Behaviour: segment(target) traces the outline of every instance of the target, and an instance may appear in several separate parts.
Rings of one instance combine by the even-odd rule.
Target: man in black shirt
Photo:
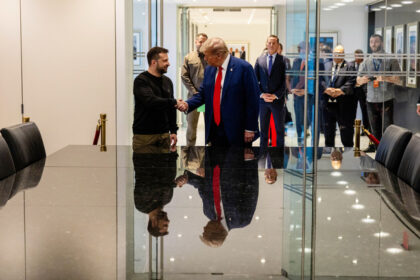
[[[133,150],[143,149],[146,146],[159,146],[164,148],[175,147],[177,140],[177,134],[176,114],[177,100],[174,98],[172,81],[167,77],[163,75],[167,70],[170,64],[168,58],[168,50],[160,47],[153,47],[147,54],[147,58],[149,66],[148,70],[142,73],[135,78],[133,91],[135,98],[135,107],[133,129]]]

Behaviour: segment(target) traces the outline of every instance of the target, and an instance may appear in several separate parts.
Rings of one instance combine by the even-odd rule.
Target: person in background
[[[271,114],[273,117],[276,129],[277,141],[276,145],[280,147],[284,146],[284,128],[285,106],[286,80],[285,72],[286,68],[283,57],[277,53],[279,46],[279,38],[275,35],[270,35],[266,40],[267,53],[260,56],[257,60],[254,67],[255,72],[261,93],[259,106],[260,106],[261,145],[262,149],[268,145],[270,120]]]
[[[398,76],[389,76],[383,75],[387,72],[397,72],[401,70],[397,59],[385,58],[385,52],[383,48],[383,40],[382,35],[374,34],[370,36],[369,45],[372,53],[361,65],[358,72],[357,83],[360,86],[367,84],[367,106],[368,116],[372,133],[379,141],[382,137],[382,133],[389,125],[393,124],[394,99],[395,85],[400,85],[401,82]],[[370,145],[364,152],[375,152],[375,145]]]
[[[188,91],[188,98],[190,98],[195,94],[197,94],[202,82],[204,78],[204,70],[207,65],[207,63],[204,58],[204,54],[200,50],[203,43],[208,39],[207,35],[203,33],[198,33],[195,42],[196,50],[186,55],[184,59],[184,63],[181,72],[181,78],[184,85]],[[200,114],[196,109],[187,115],[187,121],[188,125],[186,135],[186,142],[187,146],[195,146],[196,141],[197,129]]]
[[[326,80],[326,88],[324,92],[325,103],[324,112],[325,129],[324,133],[325,137],[325,146],[330,147],[334,147],[335,143],[336,127],[338,122],[340,133],[341,141],[344,147],[353,147],[354,121],[356,114],[354,107],[355,107],[355,99],[353,93],[353,88],[357,77],[347,74],[355,71],[353,63],[348,63],[344,58],[345,53],[343,45],[338,45],[334,48],[333,55],[333,61],[329,61],[324,63],[326,73],[330,73]]]
[[[357,111],[357,103],[359,103],[361,109],[363,125],[365,129],[370,130],[370,126],[368,116],[366,102],[366,98],[367,86],[366,84],[361,86],[356,83],[354,89],[354,94],[356,101],[356,108],[355,108]],[[357,49],[354,53],[355,57],[354,64],[356,72],[358,72],[359,69],[361,64],[363,63],[364,59],[363,51],[361,49]],[[364,135],[364,132],[361,134]]]

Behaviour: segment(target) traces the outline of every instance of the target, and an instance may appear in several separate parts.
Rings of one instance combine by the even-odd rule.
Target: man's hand
[[[305,92],[304,89],[292,89],[291,92],[296,95],[299,96],[303,96]]]
[[[420,105],[417,105],[417,113],[420,117]]]
[[[368,83],[369,82],[369,78],[368,76],[365,76],[361,77],[357,77],[357,85],[363,85]]]
[[[187,103],[181,99],[179,99],[178,101],[177,99],[177,103],[176,107],[179,111],[184,112],[186,112],[188,109],[188,103]]]
[[[176,150],[177,139],[177,135],[175,134],[170,134],[170,142],[171,150],[172,152],[174,148]]]
[[[175,184],[176,182],[177,187],[181,187],[188,182],[188,178],[187,175],[183,174],[185,175],[182,175],[178,177],[175,180]]]
[[[335,89],[330,87],[326,89],[325,89],[324,93],[330,96],[332,96],[335,90]]]
[[[265,102],[267,102],[271,103],[277,98],[276,95],[268,93],[263,93],[262,95],[262,99],[263,98]]]
[[[336,98],[337,97],[342,96],[340,95],[344,95],[344,93],[341,89],[338,88],[334,89],[334,91],[332,97]]]
[[[245,143],[253,142],[252,141],[253,139],[255,134],[254,132],[246,131],[245,131],[244,135],[244,139]]]

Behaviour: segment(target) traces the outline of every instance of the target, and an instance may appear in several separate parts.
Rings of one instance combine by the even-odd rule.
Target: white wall
[[[0,128],[21,122],[20,103],[21,105],[21,89],[20,44],[20,30],[19,7],[19,0],[2,0],[0,3],[0,71]]]
[[[249,42],[249,61],[253,66],[256,60],[261,54],[265,47],[265,43],[267,38],[270,34],[270,25],[260,24],[254,24],[245,26],[241,24],[217,25],[219,24],[206,25],[198,24],[198,33],[202,32],[206,33],[210,37],[220,37],[227,42]]]
[[[115,0],[64,0],[60,1],[46,0],[23,0],[21,13],[22,23],[23,99],[26,114],[40,127],[48,155],[53,152],[69,144],[91,144],[97,120],[100,113],[108,113],[107,130],[107,144],[115,144],[116,134],[115,120],[116,116],[116,75]],[[0,106],[1,126],[8,126],[20,122],[20,87],[19,10],[19,0],[1,1],[0,8],[1,27],[0,38],[8,38],[1,41],[1,64],[0,68],[1,86]]]
[[[343,44],[346,53],[353,53],[357,49],[361,49],[366,53],[368,26],[368,12],[364,4],[359,6],[351,6],[343,7],[329,11],[321,10],[321,19],[320,23],[322,32],[338,31],[338,43]]]

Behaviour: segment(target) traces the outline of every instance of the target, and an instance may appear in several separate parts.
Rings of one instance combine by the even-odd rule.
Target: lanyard
[[[382,61],[382,60],[373,59],[373,62],[375,71],[379,71]],[[378,61],[380,62],[377,62]]]

